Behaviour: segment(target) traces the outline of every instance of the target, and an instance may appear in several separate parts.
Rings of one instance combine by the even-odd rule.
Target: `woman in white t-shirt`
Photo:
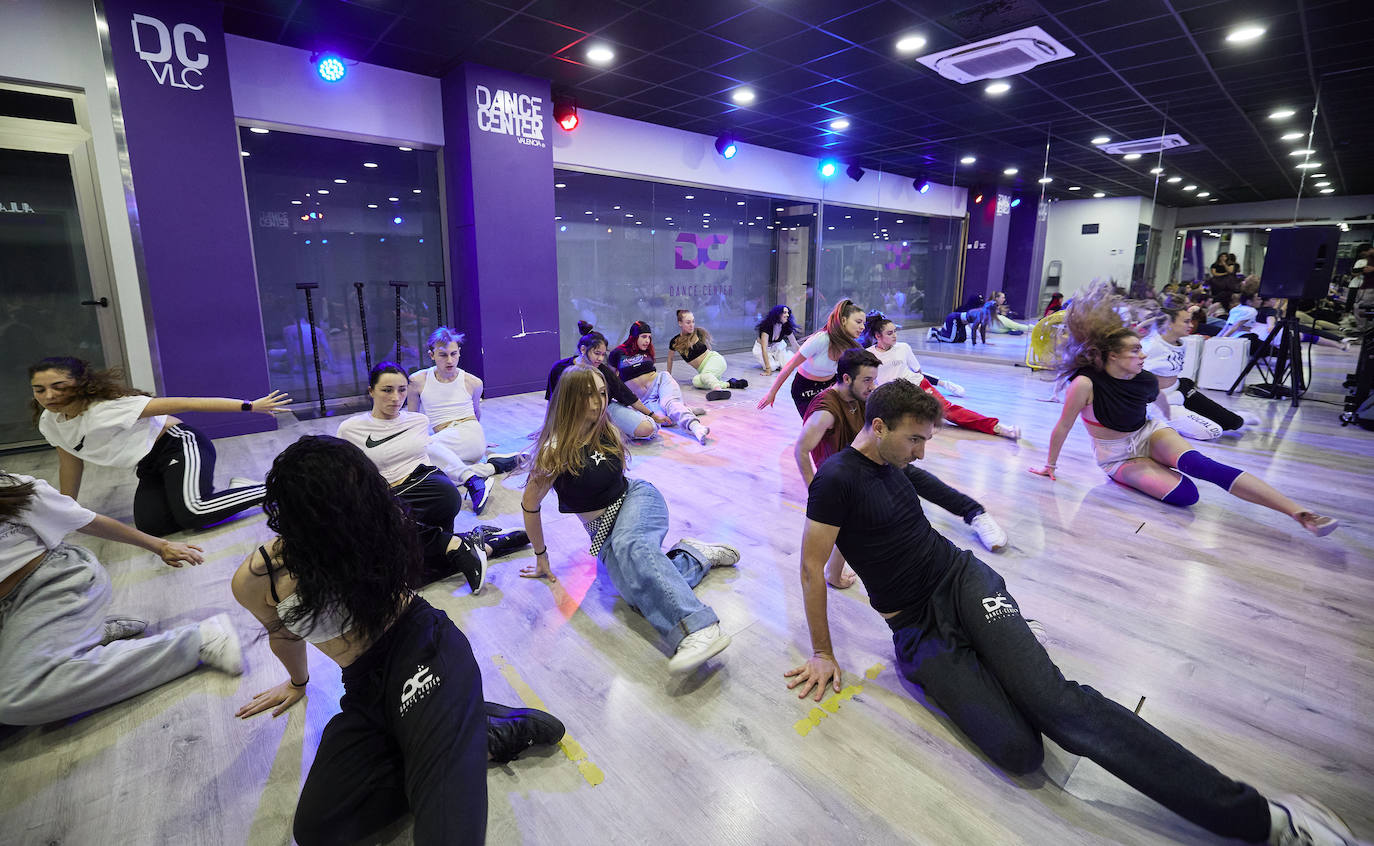
[[[1212,440],[1227,432],[1235,432],[1251,421],[1258,422],[1257,418],[1245,418],[1225,408],[1198,390],[1193,380],[1182,377],[1185,349],[1179,340],[1191,333],[1192,323],[1188,310],[1164,309],[1159,317],[1147,325],[1151,330],[1142,342],[1146,358],[1144,369],[1156,375],[1161,392],[1172,409],[1169,418],[1174,429],[1186,437],[1199,440]]]
[[[791,395],[799,415],[803,417],[812,399],[837,380],[837,364],[839,357],[846,349],[859,346],[857,339],[862,332],[865,318],[863,309],[847,298],[840,301],[830,313],[823,328],[808,338],[784,367],[766,394],[757,404],[757,408],[762,409],[772,405],[782,385],[795,370],[796,374],[791,383]]]
[[[70,717],[126,699],[190,672],[202,663],[236,676],[242,672],[240,644],[226,613],[139,639],[148,623],[137,619],[106,616],[112,593],[110,575],[88,550],[63,541],[73,531],[146,549],[157,554],[168,566],[197,565],[204,560],[199,546],[162,540],[86,509],[39,478],[0,473],[0,725],[37,725]]]
[[[74,499],[78,496],[85,464],[136,469],[138,481],[133,504],[134,526],[158,537],[181,530],[193,531],[218,523],[263,501],[263,485],[240,479],[232,480],[230,489],[214,491],[216,453],[211,439],[173,415],[188,412],[236,412],[281,413],[292,400],[279,390],[252,401],[223,398],[155,397],[122,384],[116,371],[94,371],[87,361],[70,357],[44,358],[29,368],[34,415],[42,437],[59,451],[59,491]]]
[[[374,464],[397,498],[407,505],[417,525],[423,549],[423,584],[462,572],[474,594],[484,587],[488,555],[502,554],[529,543],[523,532],[495,534],[495,527],[481,527],[465,535],[454,535],[454,522],[463,502],[460,492],[444,471],[433,465],[428,452],[431,426],[426,415],[405,409],[410,378],[397,363],[381,361],[370,370],[368,393],[374,403],[371,410],[345,419],[337,429],[337,437],[357,445]]]

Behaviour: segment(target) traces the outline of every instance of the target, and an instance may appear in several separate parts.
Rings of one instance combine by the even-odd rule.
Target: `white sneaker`
[[[1021,436],[1021,427],[1014,425],[1010,425],[999,423],[995,426],[995,434],[1014,440],[1019,440]]]
[[[1242,417],[1244,426],[1256,426],[1260,424],[1260,419],[1255,414],[1243,412],[1239,415]]]
[[[148,625],[147,621],[135,618],[118,616],[107,618],[104,623],[103,638],[99,641],[99,645],[104,646],[118,640],[137,638],[144,633]]]
[[[1277,797],[1269,802],[1272,817],[1279,820],[1271,832],[1268,842],[1272,846],[1352,846],[1358,843],[1352,831],[1335,813],[1317,801],[1303,797],[1289,795]]]
[[[963,397],[967,394],[964,387],[946,379],[941,379],[939,385],[935,386],[937,390],[946,395],[957,397]]]
[[[704,407],[695,407],[690,409],[693,414],[699,417],[707,414],[708,409]]]
[[[996,552],[1006,547],[1008,540],[1007,534],[993,518],[989,513],[983,512],[974,517],[971,521],[971,525],[980,541],[989,551]]]
[[[239,477],[235,476],[230,479],[229,484],[230,488],[237,488],[257,486],[261,486],[263,482],[243,477]]]
[[[705,445],[707,436],[709,435],[710,429],[705,424],[698,420],[693,420],[688,427],[690,433],[701,445]]]
[[[693,671],[709,659],[723,650],[730,644],[731,638],[722,632],[718,622],[687,635],[680,643],[674,655],[669,659],[668,667],[671,674],[681,674]]]
[[[239,638],[228,614],[222,613],[198,623],[202,642],[199,648],[199,657],[201,662],[208,666],[234,676],[242,675],[243,669],[242,654]]]
[[[736,566],[741,557],[739,551],[734,547],[724,544],[715,544],[693,539],[685,538],[678,541],[673,548],[683,548],[690,552],[696,558],[707,563],[711,568]]]

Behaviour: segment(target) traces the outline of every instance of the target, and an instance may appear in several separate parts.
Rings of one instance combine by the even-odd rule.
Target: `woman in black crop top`
[[[610,352],[607,362],[625,384],[652,413],[667,416],[673,423],[687,431],[703,445],[710,430],[685,403],[679,385],[670,374],[655,368],[655,353],[651,327],[646,322],[637,321],[630,326],[626,340]],[[707,399],[729,397],[729,391],[707,393]]]
[[[1189,477],[1210,481],[1236,496],[1293,517],[1307,530],[1321,537],[1332,532],[1339,525],[1335,519],[1318,514],[1295,503],[1256,476],[1212,460],[1190,446],[1171,426],[1146,417],[1146,406],[1155,401],[1166,421],[1171,417],[1170,406],[1159,390],[1156,376],[1144,370],[1146,357],[1139,333],[1125,325],[1115,308],[1118,300],[1104,284],[1073,300],[1065,321],[1068,339],[1060,363],[1068,384],[1063,412],[1051,435],[1045,467],[1030,471],[1054,480],[1057,458],[1076,416],[1080,416],[1093,442],[1096,460],[1110,478],[1171,505],[1189,506],[1198,500],[1199,492]]]
[[[742,389],[748,386],[747,380],[733,378],[725,379],[726,361],[721,354],[711,349],[712,341],[711,335],[703,328],[696,327],[694,315],[690,310],[680,309],[675,312],[680,333],[670,341],[665,370],[671,376],[674,352],[679,355],[697,372],[692,379],[693,386],[711,392],[722,391],[727,388]]]
[[[535,563],[521,571],[522,576],[557,581],[550,568],[539,508],[551,488],[555,491],[561,512],[577,514],[591,539],[591,552],[604,567],[622,596],[658,630],[674,651],[668,671],[679,674],[694,669],[729,645],[730,638],[721,632],[716,613],[693,594],[693,589],[712,567],[736,565],[740,554],[729,546],[684,538],[665,553],[662,547],[668,528],[668,508],[657,488],[645,481],[624,477],[629,452],[604,411],[608,402],[605,381],[597,369],[574,365],[563,372],[548,407],[522,500],[526,529],[536,549]]]

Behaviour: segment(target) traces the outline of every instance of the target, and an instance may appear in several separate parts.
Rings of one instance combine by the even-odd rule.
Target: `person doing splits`
[[[469,492],[474,513],[481,514],[488,497],[485,480],[497,473],[508,473],[517,466],[515,454],[488,456],[486,436],[480,421],[480,402],[483,384],[481,379],[458,367],[464,335],[446,327],[439,327],[428,338],[428,351],[435,366],[415,372],[409,377],[408,410],[425,414],[433,430],[429,449],[431,457],[448,473],[454,475]]]
[[[235,715],[243,719],[269,710],[278,717],[306,696],[310,679],[307,642],[343,669],[340,711],[326,723],[296,806],[292,834],[300,845],[354,843],[412,811],[415,844],[483,844],[487,804],[486,761],[510,761],[531,746],[556,744],[564,735],[563,723],[545,712],[483,702],[481,675],[467,639],[445,614],[414,593],[424,557],[416,527],[363,452],[350,443],[327,436],[305,436],[276,457],[267,478],[265,510],[276,538],[249,554],[231,578],[232,596],[262,624],[287,678],[240,706]]]
[[[1074,299],[1067,311],[1066,325],[1068,337],[1059,367],[1068,383],[1062,414],[1051,434],[1046,465],[1029,471],[1055,480],[1056,459],[1078,415],[1091,438],[1097,463],[1111,479],[1170,505],[1189,506],[1199,501],[1199,491],[1190,477],[1212,482],[1235,496],[1288,515],[1317,536],[1326,536],[1337,529],[1339,522],[1298,505],[1254,475],[1213,460],[1194,449],[1167,423],[1147,418],[1146,407],[1153,402],[1167,421],[1171,416],[1171,407],[1160,391],[1157,376],[1144,369],[1146,357],[1139,334],[1124,325],[1108,288],[1102,285]]]
[[[673,675],[692,671],[728,646],[731,638],[721,631],[717,614],[692,592],[712,567],[735,567],[741,555],[731,546],[683,538],[665,553],[662,548],[669,527],[667,506],[658,490],[650,482],[625,477],[629,453],[605,412],[607,401],[605,381],[597,370],[575,366],[563,373],[548,407],[522,500],[526,531],[536,547],[534,564],[522,570],[521,576],[553,580],[540,514],[541,504],[551,488],[556,493],[560,512],[576,514],[589,535],[591,554],[602,564],[625,601],[647,619],[674,650],[667,667]]]
[[[755,330],[758,335],[752,350],[753,355],[766,375],[782,367],[782,359],[786,357],[789,345],[795,354],[800,348],[796,339],[801,330],[795,323],[790,309],[785,305],[776,305],[755,326]]]
[[[37,725],[68,718],[129,698],[191,672],[202,664],[232,675],[242,673],[241,647],[229,618],[223,614],[140,639],[148,623],[130,617],[107,617],[112,595],[110,575],[89,550],[63,541],[73,531],[152,551],[171,567],[202,564],[203,552],[199,546],[163,540],[86,509],[38,478],[0,473],[0,725]]]
[[[686,431],[700,443],[704,445],[710,430],[684,402],[680,387],[671,374],[656,369],[651,327],[643,321],[637,321],[631,325],[626,340],[611,352],[607,360],[610,367],[614,368],[619,378],[651,413],[656,415],[655,420],[665,417]],[[707,394],[708,401],[717,392],[728,399],[729,391],[712,391]]]
[[[942,710],[957,728],[998,767],[1017,776],[1039,770],[1043,759],[1042,735],[1071,753],[1086,757],[1170,810],[1220,836],[1280,844],[1345,844],[1354,837],[1335,815],[1312,800],[1294,797],[1265,798],[1250,786],[1227,777],[1132,712],[1088,687],[1066,679],[1041,645],[1000,575],[968,551],[957,548],[929,525],[910,478],[899,470],[920,457],[940,426],[941,409],[937,400],[902,379],[875,389],[867,401],[864,427],[852,443],[821,466],[810,486],[801,554],[801,583],[813,654],[803,665],[785,672],[788,687],[820,701],[828,688],[840,692],[842,672],[830,638],[824,568],[832,549],[838,548],[867,586],[870,603],[891,628],[898,670]]]
[[[711,348],[712,338],[706,329],[696,327],[693,313],[689,310],[680,309],[675,312],[680,332],[670,342],[664,371],[671,376],[674,352],[679,355],[697,372],[692,379],[693,386],[709,392],[723,391],[727,388],[740,389],[749,387],[747,380],[734,378],[723,379],[727,363],[723,356]]]
[[[466,535],[454,535],[453,526],[462,503],[461,495],[445,472],[432,464],[428,451],[430,445],[429,422],[425,415],[404,409],[409,384],[404,370],[396,363],[383,361],[374,365],[369,375],[369,392],[374,408],[346,419],[337,428],[337,436],[359,447],[391,488],[395,496],[409,508],[418,527],[423,548],[423,580],[416,587],[462,572],[473,593],[479,593],[485,583],[489,557],[501,555],[529,544],[523,532],[499,534],[499,528],[482,526]]]
[[[580,320],[578,325],[582,335],[578,342],[578,354],[555,362],[549,373],[544,399],[549,401],[563,372],[574,364],[596,368],[607,382],[608,395],[607,415],[620,432],[628,438],[639,440],[651,439],[662,427],[675,425],[673,419],[663,414],[651,411],[622,381],[615,370],[605,363],[608,353],[608,342],[602,333],[595,331],[590,323]]]
[[[804,416],[806,409],[817,395],[836,381],[836,367],[839,357],[846,349],[858,347],[857,339],[864,329],[864,310],[849,299],[842,299],[831,311],[823,328],[808,338],[783,368],[765,395],[757,404],[759,410],[772,405],[782,386],[795,369],[796,375],[791,381],[790,392],[799,416]]]
[[[34,414],[41,434],[59,453],[59,492],[74,499],[79,495],[85,463],[118,468],[135,467],[138,480],[133,506],[134,525],[142,531],[157,536],[205,528],[261,503],[262,486],[245,479],[233,479],[228,490],[214,491],[216,451],[210,438],[173,415],[186,412],[255,412],[269,414],[283,413],[292,399],[278,390],[252,401],[222,398],[156,397],[123,385],[115,371],[96,371],[84,360],[68,357],[45,358],[29,368]]]

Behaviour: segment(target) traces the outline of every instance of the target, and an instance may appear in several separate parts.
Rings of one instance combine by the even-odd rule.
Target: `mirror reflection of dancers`
[[[250,554],[232,577],[232,595],[262,623],[287,678],[239,707],[236,716],[243,719],[268,710],[279,716],[305,697],[310,677],[307,642],[343,669],[341,710],[327,722],[297,803],[293,827],[295,841],[304,846],[355,842],[413,811],[416,844],[483,844],[487,805],[486,761],[510,761],[532,746],[556,744],[564,735],[564,725],[548,713],[483,702],[482,678],[467,639],[444,613],[413,592],[423,569],[421,544],[414,524],[360,448],[334,437],[308,436],[287,447],[275,460],[267,478],[265,510],[276,537]]]
[[[603,334],[595,330],[590,323],[579,321],[578,326],[581,336],[578,342],[576,355],[556,361],[549,373],[544,399],[549,401],[563,372],[574,364],[595,368],[601,373],[607,384],[609,402],[606,415],[622,434],[631,439],[642,440],[652,438],[659,430],[660,426],[672,426],[676,423],[666,415],[651,411],[624,383],[613,368],[605,364],[608,353],[608,342]]]
[[[865,314],[862,308],[846,298],[840,301],[831,311],[822,329],[808,338],[783,368],[765,395],[756,405],[759,410],[772,405],[783,384],[796,371],[790,387],[791,395],[799,416],[803,416],[811,401],[822,391],[836,381],[836,365],[841,354],[847,349],[859,346],[857,340],[863,330]]]
[[[867,318],[864,338],[873,340],[868,350],[877,356],[882,363],[878,373],[877,385],[882,385],[898,378],[907,379],[937,399],[944,409],[945,420],[957,426],[1016,440],[1021,436],[1021,427],[1014,425],[1002,424],[998,418],[989,417],[950,402],[933,385],[951,385],[947,380],[937,380],[922,372],[920,363],[908,343],[897,341],[897,330],[895,324],[880,313],[873,313]],[[959,397],[964,394],[964,389],[956,385]]]
[[[647,619],[674,651],[667,667],[672,674],[688,673],[727,647],[731,638],[721,631],[717,614],[692,592],[712,567],[735,567],[741,556],[732,546],[684,538],[666,552],[661,549],[669,527],[667,506],[658,490],[647,481],[625,477],[629,452],[606,415],[606,383],[597,370],[575,366],[565,371],[547,408],[522,501],[526,531],[536,547],[534,565],[522,569],[521,576],[553,580],[539,509],[551,488],[556,493],[560,512],[576,514],[590,537],[590,553],[602,564],[625,601]]]
[[[0,725],[39,725],[76,716],[129,698],[191,672],[202,664],[235,676],[243,672],[239,639],[226,614],[140,638],[148,623],[130,617],[106,617],[112,595],[110,575],[89,550],[64,542],[69,533],[76,532],[152,551],[172,568],[203,563],[203,551],[199,546],[163,540],[89,510],[40,479],[0,472]]]
[[[423,547],[423,585],[461,571],[473,593],[479,593],[485,583],[489,557],[502,555],[529,544],[523,532],[500,533],[497,527],[481,526],[465,535],[454,535],[454,521],[461,508],[463,498],[450,478],[429,457],[430,438],[428,417],[404,408],[410,380],[399,364],[378,361],[369,374],[369,395],[373,404],[372,409],[343,420],[337,430],[337,436],[357,446],[371,460],[396,497],[408,506],[418,526]]]
[[[1172,409],[1169,419],[1174,429],[1184,436],[1196,440],[1212,440],[1227,432],[1238,433],[1242,426],[1259,422],[1252,416],[1244,417],[1224,407],[1200,391],[1193,380],[1182,376],[1186,350],[1180,339],[1192,333],[1191,315],[1187,310],[1165,308],[1150,325],[1150,329],[1143,342],[1146,359],[1144,368],[1157,377],[1159,389]]]
[[[118,468],[135,468],[138,480],[133,506],[134,524],[142,531],[156,536],[205,528],[261,503],[263,486],[244,479],[232,479],[228,490],[214,491],[216,451],[210,438],[173,415],[188,412],[253,412],[269,414],[284,413],[292,399],[278,390],[252,401],[225,398],[155,397],[122,384],[116,371],[96,371],[84,360],[68,357],[45,358],[29,368],[34,413],[41,435],[59,452],[59,491],[75,500],[79,494],[85,463]]]
[[[782,367],[782,360],[787,354],[789,345],[794,353],[799,352],[797,337],[801,330],[794,321],[791,311],[786,305],[776,305],[754,326],[758,336],[752,350],[753,355],[766,375]]]
[[[928,331],[927,340],[948,343],[962,343],[967,340],[976,346],[980,335],[984,344],[988,345],[987,334],[992,315],[984,301],[983,295],[971,294],[959,311],[948,313],[943,327],[931,327]]]
[[[996,291],[989,302],[993,307],[990,312],[991,318],[989,329],[995,334],[1001,334],[1020,335],[1030,331],[1033,327],[1033,323],[1020,323],[1010,318],[1006,313],[1008,308],[1006,294],[1002,291]]]
[[[1302,507],[1255,476],[1202,455],[1165,423],[1147,418],[1146,407],[1153,401],[1167,420],[1171,410],[1154,374],[1144,370],[1146,355],[1139,335],[1125,325],[1114,307],[1116,300],[1107,287],[1099,286],[1072,301],[1065,322],[1067,338],[1059,367],[1068,383],[1062,414],[1051,435],[1046,465],[1029,471],[1055,480],[1056,460],[1076,418],[1080,416],[1091,439],[1097,463],[1111,479],[1170,505],[1190,506],[1198,501],[1200,493],[1191,478],[1209,481],[1237,497],[1291,516],[1313,535],[1326,536],[1339,527],[1337,520]]]
[[[735,378],[723,378],[727,364],[723,356],[712,348],[712,337],[706,329],[697,327],[693,313],[685,309],[677,309],[676,319],[680,332],[669,342],[665,370],[671,377],[674,353],[678,354],[697,372],[692,378],[692,386],[711,392],[748,388],[747,380]]]
[[[620,379],[653,414],[665,416],[704,445],[710,430],[684,401],[679,384],[668,372],[656,370],[651,326],[645,322],[637,321],[630,326],[626,341],[610,352],[607,362],[615,370]],[[707,394],[707,400],[730,397],[729,391],[712,391]]]
[[[940,408],[935,399],[902,379],[874,389],[867,402],[864,427],[853,443],[823,464],[810,487],[801,554],[801,583],[813,654],[804,664],[784,673],[789,687],[820,702],[828,688],[840,692],[842,683],[828,621],[824,567],[831,550],[838,547],[866,585],[870,603],[890,627],[899,672],[927,696],[980,751],[1006,772],[1023,775],[1041,768],[1046,736],[1072,754],[1084,756],[1175,813],[1217,835],[1286,846],[1352,846],[1354,835],[1334,813],[1314,800],[1296,796],[1265,797],[1249,785],[1229,778],[1132,712],[1089,687],[1067,680],[1051,659],[1000,575],[972,554],[953,545],[930,526],[913,487],[900,469],[919,459],[940,426]]]

